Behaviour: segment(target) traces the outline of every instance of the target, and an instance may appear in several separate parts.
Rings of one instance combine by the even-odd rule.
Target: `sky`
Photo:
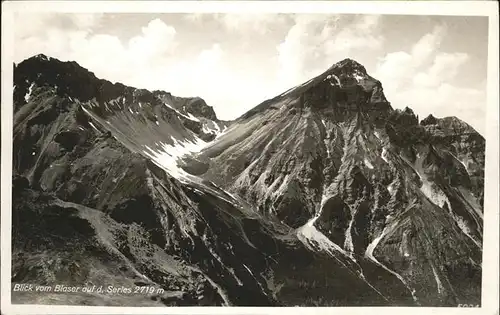
[[[74,60],[101,78],[139,88],[166,90],[177,96],[200,96],[213,108],[220,119],[234,119],[260,103],[312,78],[340,60],[351,58],[363,64],[370,75],[381,81],[387,98],[394,108],[411,107],[421,120],[431,113],[437,117],[456,116],[467,122],[484,135],[485,130],[488,29],[487,17],[386,15],[312,14],[171,13],[167,14],[151,13],[99,13],[83,14],[26,12],[17,14],[15,21],[15,63],[40,53],[63,60]]]

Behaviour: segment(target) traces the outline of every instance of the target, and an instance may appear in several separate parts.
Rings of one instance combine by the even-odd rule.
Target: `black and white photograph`
[[[284,10],[264,10],[220,10],[224,4],[234,9],[239,2],[219,1],[217,8],[196,10],[194,0],[183,10],[169,10],[168,2],[158,5],[135,2],[139,10],[120,10],[120,0],[99,9],[99,3],[74,2],[78,10],[56,10],[56,3],[19,2],[10,4],[9,40],[2,48],[2,87],[2,311],[56,314],[59,307],[73,307],[71,313],[90,314],[92,306],[123,313],[130,308],[140,313],[205,310],[209,307],[236,307],[235,312],[269,313],[287,307],[334,313],[359,306],[364,314],[372,307],[468,308],[498,313],[498,119],[498,46],[498,12],[492,2],[463,2],[492,10],[467,11],[453,4],[433,12],[414,14],[410,2],[406,12],[377,10],[336,10],[335,1],[321,4],[329,9],[300,10],[292,3],[273,3]]]

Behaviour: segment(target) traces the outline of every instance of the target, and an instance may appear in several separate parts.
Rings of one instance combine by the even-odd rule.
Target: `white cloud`
[[[420,72],[416,74],[413,80],[415,85],[420,86],[436,87],[444,83],[454,79],[457,75],[462,65],[466,63],[469,59],[468,55],[464,53],[438,53],[435,58],[432,65],[424,72]]]
[[[147,26],[142,28],[142,34],[134,37],[129,40],[129,54],[135,56],[149,58],[156,57],[163,54],[172,53],[177,45],[175,41],[176,31],[174,27],[167,25],[159,19],[156,19],[149,22]]]
[[[379,20],[379,16],[354,16],[349,22],[345,16],[312,14],[310,15],[298,15],[295,19],[295,24],[291,27],[284,40],[277,47],[281,71],[278,78],[288,85],[297,84],[324,70],[336,62],[360,51],[366,49],[373,51],[380,49],[384,39],[382,35],[376,33]]]
[[[267,35],[287,23],[289,19],[287,15],[274,13],[191,13],[183,15],[183,18],[190,23],[201,25],[204,23],[215,21],[219,25],[226,31],[239,34],[241,36],[252,36],[256,34],[263,35]]]
[[[176,62],[163,68],[158,68],[147,74],[151,77],[156,78],[164,76],[160,82],[176,95],[183,96],[201,96],[209,105],[213,106],[219,118],[224,119],[234,119],[264,100],[265,98],[274,96],[275,90],[274,86],[275,82],[272,77],[257,80],[255,72],[250,72],[246,69],[233,69],[227,61],[231,56],[225,51],[221,45],[216,43],[209,48],[202,50],[194,60]]]
[[[198,61],[200,64],[200,66],[205,66],[212,70],[216,69],[217,65],[221,60],[224,54],[223,50],[221,48],[220,44],[216,43],[209,49],[204,50],[200,53],[198,57]]]
[[[378,64],[374,73],[375,76],[384,83],[384,87],[396,89],[407,84],[412,80],[419,68],[427,64],[437,50],[442,39],[445,35],[445,28],[442,26],[436,26],[431,33],[426,34],[420,38],[420,40],[413,45],[409,52],[401,51],[387,53]]]
[[[249,32],[253,33],[257,32],[259,34],[264,35],[274,30],[276,26],[281,25],[286,22],[286,17],[280,14],[237,14],[233,13],[231,14],[219,14],[218,19],[228,30],[233,31],[239,32],[243,34]]]
[[[458,52],[452,53],[440,52],[440,45],[446,33],[446,28],[442,26],[436,26],[431,33],[424,35],[408,52],[402,51],[388,53],[377,65],[374,76],[383,83],[385,94],[394,107],[398,108],[411,107],[421,119],[432,113],[436,117],[456,116],[472,125],[479,133],[484,131],[486,97],[485,92],[485,84],[479,87],[464,87],[460,85],[459,75],[461,74],[462,66],[469,61],[469,56],[465,53]]]
[[[397,52],[392,52],[387,54],[377,66],[373,76],[382,81],[386,90],[397,90],[402,85],[403,81],[412,75],[414,71],[410,66],[413,61],[413,56],[406,52],[401,51]]]
[[[46,31],[40,33],[34,30],[25,28],[19,23],[15,24],[21,29],[17,36],[16,55],[18,61],[39,53],[43,53],[62,60],[74,60],[100,77],[113,81],[118,81],[126,84],[139,83],[145,84],[136,79],[149,69],[168,62],[177,47],[175,28],[166,24],[160,19],[151,20],[147,25],[141,28],[141,34],[132,37],[128,42],[123,43],[117,36],[106,34],[94,34],[88,31],[99,18],[86,15],[63,15],[61,20],[68,20],[69,16],[73,28],[67,29],[61,28],[60,23],[55,23],[56,19],[62,16],[54,15],[49,16],[39,15],[32,17],[37,25]]]
[[[88,33],[92,27],[98,25],[102,17],[102,13],[97,13],[87,14],[83,13],[75,14],[69,13],[61,14],[46,12],[17,12],[15,16],[18,22],[15,25],[15,35],[17,39],[24,39],[28,37],[44,36],[47,31],[59,30],[61,31],[68,32],[79,31]]]
[[[390,100],[394,106],[396,103],[399,108],[410,106],[421,120],[431,114],[437,117],[455,116],[467,122],[479,132],[484,135],[485,130],[486,112],[486,106],[479,106],[486,103],[486,98],[483,90],[476,88],[458,87],[447,83],[443,83],[436,87],[414,86],[406,88],[399,93],[391,95]]]
[[[93,13],[84,14],[86,13],[64,15],[70,19],[72,25],[75,29],[89,31],[91,28],[96,26],[100,21],[103,15],[102,13],[97,13]]]
[[[200,96],[214,107],[219,117],[226,119],[235,118],[265,99],[280,91],[273,76],[259,79],[263,69],[248,67],[237,69],[230,66],[239,57],[227,55],[222,44],[214,43],[193,55],[184,55],[179,48],[179,40],[177,30],[160,19],[151,20],[126,42],[114,35],[90,32],[93,23],[99,23],[99,18],[59,15],[54,14],[45,16],[37,15],[30,17],[35,21],[37,28],[24,29],[21,37],[17,36],[16,54],[18,62],[40,52],[62,60],[74,60],[94,73],[98,77],[140,88],[165,90],[179,96]],[[250,16],[240,15],[220,14],[215,17],[232,31],[238,31],[250,33],[253,28],[263,33],[269,29],[275,15]],[[211,16],[189,15],[191,21],[200,21]],[[62,28],[58,19],[66,21],[70,28]]]
[[[424,35],[412,48],[411,54],[413,59],[413,64],[418,66],[426,62],[428,59],[435,51],[440,45],[443,39],[446,35],[447,30],[444,25],[436,25],[431,33]]]
[[[311,78],[341,59],[350,57],[366,65],[378,57],[384,49],[385,38],[380,30],[380,16],[344,16],[316,14],[284,15],[194,14],[186,15],[185,19],[203,26],[221,27],[239,37],[233,41],[251,43],[253,49],[260,50],[257,57],[234,54],[235,42],[211,42],[196,53],[184,54],[183,46],[193,44],[183,41],[176,28],[160,19],[154,19],[142,26],[137,26],[137,32],[127,41],[106,33],[94,33],[103,17],[97,14],[43,14],[29,15],[24,13],[18,17],[15,30],[17,42],[15,46],[16,62],[41,52],[63,60],[74,60],[101,78],[141,88],[165,90],[180,96],[200,96],[214,107],[219,117],[226,119],[235,118],[259,103]],[[411,106],[422,118],[430,113],[440,116],[455,115],[466,120],[480,131],[484,117],[484,109],[478,110],[478,104],[485,104],[485,87],[462,87],[459,80],[463,66],[470,61],[467,53],[444,53],[439,46],[447,34],[447,29],[442,26],[437,26],[406,50],[385,52],[372,74],[383,83],[386,95],[395,107]],[[260,36],[266,40],[264,45],[254,40]],[[269,48],[269,60],[265,60],[266,48]],[[278,46],[265,46],[274,41]],[[241,36],[249,37],[241,41]]]
[[[220,45],[216,44],[201,51],[198,55],[189,58],[181,55],[176,51],[178,46],[176,29],[159,19],[152,20],[145,26],[141,28],[139,34],[124,42],[115,36],[107,34],[93,34],[88,32],[91,22],[97,20],[89,17],[72,17],[78,26],[71,29],[61,29],[54,19],[59,17],[55,15],[48,16],[35,15],[30,17],[38,27],[43,28],[45,32],[38,32],[37,29],[21,27],[17,34],[16,59],[20,61],[38,53],[43,53],[62,60],[75,60],[82,66],[95,73],[98,77],[142,88],[167,90],[185,96],[202,96],[209,101],[218,91],[216,84],[226,81],[230,82],[229,70],[224,68],[223,61],[224,52]]]
[[[334,52],[341,52],[348,54],[357,49],[369,48],[373,51],[380,49],[384,39],[382,35],[376,33],[377,27],[381,16],[375,15],[368,15],[356,19],[352,24],[342,28],[339,32],[335,34],[334,31],[328,33],[329,36],[334,36],[334,40],[327,42],[332,45],[328,48]]]

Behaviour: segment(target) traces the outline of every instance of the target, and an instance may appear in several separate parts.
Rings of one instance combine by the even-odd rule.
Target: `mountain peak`
[[[478,134],[476,130],[466,122],[455,116],[450,116],[442,118],[437,118],[431,114],[419,122],[421,123],[419,124],[426,127],[437,126],[442,130],[447,130],[447,132],[451,132],[455,134]]]
[[[407,106],[403,109],[404,114],[405,113],[411,115],[415,115],[413,110]]]
[[[238,118],[239,119],[247,119],[258,113],[262,113],[270,108],[276,108],[283,98],[297,98],[298,102],[293,105],[302,108],[330,109],[336,112],[335,119],[346,119],[354,113],[361,111],[377,117],[393,109],[383,93],[382,83],[369,75],[363,65],[352,59],[346,58],[334,64],[324,72],[317,76],[299,85],[294,87],[275,97],[267,100],[263,102]]]
[[[46,55],[42,53],[36,55],[34,55],[16,64],[16,66],[18,66],[24,64],[30,64],[42,62],[44,63],[47,62],[54,62],[52,61],[59,62],[63,62],[55,58],[51,57]]]
[[[367,74],[365,67],[360,63],[350,58],[346,58],[334,64],[332,68],[340,69],[345,70],[341,72],[358,72],[358,71],[365,75]]]
[[[431,114],[430,114],[419,123],[422,125],[430,125],[437,124],[438,119]]]
[[[338,65],[354,65],[363,66],[360,63],[353,59],[350,58],[346,58],[336,63]]]
[[[34,56],[31,58],[35,59],[47,61],[50,61],[52,58],[44,54],[39,54]]]
[[[40,53],[24,60],[15,66],[14,77],[15,86],[18,86],[16,98],[18,99],[18,103],[22,103],[22,99],[29,89],[29,85],[58,87],[56,88],[60,95],[66,95],[83,101],[87,101],[96,96],[100,100],[110,100],[121,95],[128,95],[134,88],[118,82],[114,83],[107,80],[96,77],[95,74],[75,61],[63,61]],[[190,108],[195,106],[198,111],[203,112],[202,116],[207,118],[217,120],[216,115],[212,108],[208,106],[202,98],[198,97],[186,97],[182,98],[173,96],[170,92],[157,90],[151,91],[143,89],[135,93],[142,94],[150,94],[168,101],[173,104],[179,103],[185,105]]]

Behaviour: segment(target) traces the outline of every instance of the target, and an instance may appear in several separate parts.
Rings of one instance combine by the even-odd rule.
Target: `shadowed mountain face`
[[[292,306],[401,305],[454,306],[460,303],[480,304],[484,162],[484,138],[463,122],[453,117],[440,119],[430,116],[420,122],[411,109],[394,110],[385,98],[381,83],[367,74],[363,66],[348,58],[338,63],[319,76],[255,107],[232,123],[218,120],[212,108],[200,98],[181,98],[162,91],[147,91],[101,80],[74,62],[63,62],[39,54],[14,67],[14,145],[12,282],[54,285],[131,287],[144,285],[163,289],[140,295],[93,293],[74,294],[13,292],[13,303],[112,305],[257,305]]]

